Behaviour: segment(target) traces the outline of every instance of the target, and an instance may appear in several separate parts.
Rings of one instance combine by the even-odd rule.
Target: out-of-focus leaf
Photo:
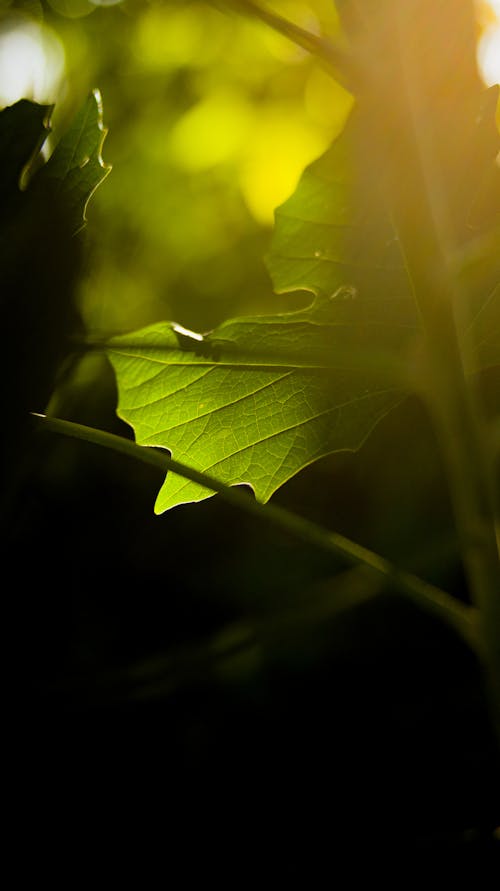
[[[13,105],[5,108],[0,113],[0,205],[2,216],[5,216],[7,207],[12,197],[19,194],[20,179],[23,169],[41,148],[50,130],[48,123],[51,107],[39,105],[26,100],[21,100]]]
[[[361,173],[360,151],[372,167],[372,191],[381,182],[385,205],[391,209],[410,267],[421,268],[429,283],[434,279],[433,292],[454,293],[454,320],[465,348],[464,356],[468,369],[476,370],[500,363],[500,343],[495,332],[500,330],[498,288],[500,281],[500,255],[498,249],[500,234],[500,141],[497,123],[498,86],[486,89],[479,76],[477,64],[477,30],[473,0],[441,0],[380,0],[375,4],[368,0],[336,0],[341,19],[360,67],[359,104],[366,112],[355,162]],[[448,268],[448,288],[432,265],[426,233],[432,227],[437,234],[436,242]],[[418,209],[426,205],[427,210],[421,216]],[[409,255],[420,255],[414,264]]]
[[[5,437],[1,487],[5,490],[17,485],[17,468],[29,465],[31,443],[29,428],[31,411],[43,411],[50,397],[62,361],[73,347],[72,341],[80,330],[81,322],[73,295],[81,267],[81,239],[73,237],[84,223],[84,210],[91,194],[109,171],[102,166],[99,153],[103,137],[98,94],[93,94],[86,102],[68,131],[63,136],[46,166],[39,151],[49,130],[49,108],[24,100],[1,111],[0,117],[0,296],[3,324],[8,334],[3,347],[0,373],[4,383],[3,412],[9,423],[9,436]]]
[[[365,131],[362,113],[355,108],[344,130],[326,153],[305,170],[294,193],[276,212],[276,224],[267,263],[275,288],[279,293],[303,289],[327,296],[340,287],[352,287],[357,295],[356,308],[360,325],[366,317],[401,314],[409,318],[416,312],[412,290],[396,231],[385,203],[373,159],[361,160],[360,153]],[[499,257],[500,169],[494,160],[500,143],[494,120],[498,89],[492,88],[475,96],[478,112],[471,129],[464,141],[470,166],[467,185],[460,185],[459,217],[454,219],[458,239],[455,256],[458,260],[460,283],[468,304],[466,313],[457,313],[457,320],[465,325],[461,333],[467,349],[466,361],[470,369],[476,371],[500,363],[500,336]],[[468,241],[480,243],[478,250],[471,249],[471,261],[462,265],[461,256],[468,256]]]
[[[109,173],[112,167],[104,164],[101,155],[102,145],[107,132],[102,126],[102,104],[99,92],[94,90],[77,114],[69,128],[62,137],[48,162],[41,170],[36,178],[37,185],[47,188],[64,203],[69,223],[75,233],[84,226],[86,221],[85,213],[89,200],[96,189]]]
[[[480,371],[486,368],[498,366],[500,362],[500,282],[495,285],[478,310],[465,334],[464,341],[469,350],[471,357],[471,370]]]
[[[467,221],[471,246],[464,245],[461,267],[461,279],[469,300],[469,320],[464,342],[470,356],[473,370],[500,365],[500,252],[498,246],[500,242],[500,136],[496,123],[496,111],[499,99],[500,88],[495,86],[482,93],[479,111],[476,118],[477,130],[477,139],[470,166],[474,188]]]
[[[361,301],[393,298],[397,302],[413,303],[408,279],[396,234],[388,214],[383,212],[377,182],[368,176],[369,160],[361,167],[356,161],[363,138],[361,114],[355,109],[351,114],[343,131],[326,152],[305,170],[294,193],[276,212],[276,224],[267,263],[277,293],[303,289],[328,296],[343,286],[354,287]]]

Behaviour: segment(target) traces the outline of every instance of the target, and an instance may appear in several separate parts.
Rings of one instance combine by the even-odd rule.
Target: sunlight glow
[[[500,23],[486,29],[479,41],[478,54],[479,67],[485,83],[489,86],[500,83]]]
[[[478,64],[483,79],[488,87],[500,83],[500,0],[483,0],[484,29],[478,42]]]
[[[32,22],[17,21],[0,32],[0,104],[9,105],[22,98],[28,98],[41,103],[49,103],[55,99],[64,71],[65,59],[63,46],[53,32]]]

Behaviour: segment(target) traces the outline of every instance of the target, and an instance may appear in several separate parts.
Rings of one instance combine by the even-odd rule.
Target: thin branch
[[[335,79],[348,90],[352,89],[353,77],[352,66],[352,60],[346,50],[338,44],[329,39],[314,34],[289,21],[280,15],[262,6],[254,0],[208,0],[214,5],[218,6],[222,5],[234,10],[258,19],[308,52],[318,57]]]
[[[164,473],[169,471],[191,480],[218,494],[227,502],[261,520],[268,521],[284,531],[304,542],[336,556],[353,566],[364,566],[379,576],[425,611],[441,619],[456,630],[472,649],[478,650],[479,644],[476,629],[476,611],[460,603],[444,591],[412,574],[399,569],[381,556],[335,532],[331,532],[312,522],[274,504],[263,504],[243,493],[236,487],[226,485],[206,474],[180,463],[159,450],[140,446],[129,440],[104,431],[45,415],[33,414],[42,429],[89,442],[118,452],[156,467]]]

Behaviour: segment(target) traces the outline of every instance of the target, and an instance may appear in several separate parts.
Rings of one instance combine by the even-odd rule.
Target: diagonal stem
[[[42,429],[89,442],[118,452],[156,467],[163,472],[169,471],[193,481],[219,494],[227,502],[235,507],[272,524],[302,541],[338,557],[352,566],[364,566],[390,584],[399,592],[428,613],[443,620],[459,634],[473,650],[477,650],[476,611],[458,602],[446,592],[410,573],[401,570],[379,555],[337,533],[328,530],[275,504],[263,504],[243,493],[236,487],[228,486],[208,475],[174,460],[160,450],[140,446],[129,440],[101,430],[45,415],[33,414]]]

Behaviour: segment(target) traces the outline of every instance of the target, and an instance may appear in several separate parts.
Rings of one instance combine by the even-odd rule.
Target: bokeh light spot
[[[152,6],[139,20],[137,30],[137,42],[135,50],[140,61],[146,67],[154,69],[164,69],[184,65],[188,65],[195,60],[203,40],[203,18],[196,15],[195,9],[173,10],[167,7]]]
[[[2,105],[9,105],[24,97],[40,103],[49,103],[54,101],[57,96],[64,72],[65,64],[65,56],[63,46],[53,31],[34,22],[18,19],[6,24],[0,32],[0,101]]]
[[[252,111],[242,95],[218,94],[211,95],[189,110],[180,120],[172,131],[169,142],[170,155],[178,167],[193,171],[207,169],[215,165],[229,161],[237,155],[245,139],[253,118]]]
[[[240,169],[240,183],[243,195],[248,208],[255,220],[262,225],[269,226],[273,221],[275,208],[289,196],[295,187],[305,166],[325,150],[330,140],[327,136],[321,134],[311,128],[310,123],[301,119],[297,108],[288,109],[281,104],[259,112],[258,128],[257,128],[248,147],[246,158]]]
[[[500,23],[486,29],[480,39],[478,49],[478,58],[479,66],[483,79],[488,86],[500,83]]]

